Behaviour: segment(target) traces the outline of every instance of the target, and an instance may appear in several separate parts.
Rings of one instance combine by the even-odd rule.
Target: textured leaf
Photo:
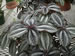
[[[36,53],[32,53],[31,56],[43,56],[43,53],[41,52],[34,52]]]
[[[41,8],[40,12],[44,14],[47,14],[49,11],[47,7],[43,5],[40,5],[40,10]]]
[[[30,10],[28,11],[30,11],[34,10],[34,6],[32,5],[30,5],[28,9]]]
[[[55,23],[53,24],[59,27],[64,25],[63,22],[64,24],[63,18],[64,17],[62,17],[58,14],[57,13],[53,13],[52,15],[51,13],[51,19],[53,22],[51,23]]]
[[[55,51],[50,52],[49,55],[54,55],[59,54],[59,51],[57,50],[53,50]]]
[[[55,49],[55,50],[50,51],[49,54],[51,56],[60,56],[60,51]]]
[[[28,7],[28,4],[29,0],[21,0],[19,6],[22,7],[24,6]]]
[[[54,27],[49,25],[39,25],[41,26],[37,26],[37,30],[40,31],[45,31],[51,33],[53,33],[57,31],[58,30]]]
[[[0,36],[0,46],[2,41],[2,40],[5,35],[7,32],[3,32]]]
[[[54,3],[49,3],[51,4],[46,5],[48,6],[40,5],[40,9],[42,9],[38,11],[43,13],[41,14],[45,14],[45,15],[49,13],[49,11],[53,11],[60,12],[60,10],[59,6],[58,6]]]
[[[59,6],[58,6],[54,3],[50,4],[49,3],[48,10],[52,10],[58,12],[60,12],[60,10]]]
[[[44,7],[42,11],[43,14],[47,14],[49,11],[47,7]]]
[[[46,24],[44,23],[48,23],[49,17],[49,15],[39,15],[39,19],[38,19],[40,22]]]
[[[35,21],[33,16],[29,21],[30,25],[33,25]]]
[[[9,52],[11,55],[12,56],[16,56],[16,50],[17,50],[16,46],[16,42],[17,41],[11,40],[9,47]]]
[[[22,31],[26,30],[26,28],[21,28],[11,31],[11,35],[12,34]]]
[[[27,50],[28,46],[27,40],[25,40],[21,42],[19,48],[19,52],[21,52],[25,50]]]
[[[22,52],[17,55],[18,56],[28,56],[27,53],[23,52]]]
[[[66,28],[71,34],[75,34],[75,27],[69,27],[67,28]]]
[[[47,15],[44,21],[44,23],[47,23],[49,18],[48,15]]]
[[[75,56],[75,46],[72,46],[71,50],[70,48],[71,56]]]
[[[44,14],[42,17],[41,15],[40,22],[44,22],[43,21],[45,18]]]
[[[24,28],[19,28],[21,29],[17,29],[10,32],[9,36],[12,37],[19,37],[23,35],[23,34],[27,32],[28,31]]]
[[[7,32],[3,37],[1,44],[1,48],[4,49],[8,46],[9,42],[9,37],[8,39]]]
[[[75,56],[75,48],[74,51],[71,52],[71,56]]]
[[[49,51],[45,50],[37,52],[32,53],[31,56],[60,56],[60,51],[56,49],[52,50]],[[52,49],[53,49],[53,48],[52,47]]]
[[[71,46],[73,47],[69,50],[72,51],[70,52],[75,51],[75,46]]]
[[[10,32],[17,29],[25,27],[20,23],[21,22],[17,23],[13,23],[13,25],[11,25],[10,30]]]
[[[21,19],[23,15],[24,15],[22,11],[20,11],[17,16],[18,19]]]
[[[35,20],[36,17],[31,17],[33,18],[28,19],[24,22],[25,26],[31,26],[35,25],[36,21]]]
[[[67,32],[63,30],[59,32],[57,36],[59,37],[60,43],[60,44],[64,46],[64,47],[69,45],[70,43],[70,37],[68,33],[69,32]]]
[[[31,30],[29,30],[28,35],[29,44],[31,45],[35,45],[38,44],[38,36],[37,31]]]
[[[52,38],[49,33],[45,32],[41,32],[40,35],[40,39],[39,46],[41,50],[51,50],[49,49],[53,46],[52,42]]]
[[[25,24],[27,20],[31,18],[32,14],[28,14],[24,19],[23,23],[24,22]]]

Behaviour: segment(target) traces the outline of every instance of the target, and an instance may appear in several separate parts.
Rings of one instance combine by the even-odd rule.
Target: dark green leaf
[[[21,28],[11,31],[9,35],[11,36],[9,37],[19,37],[23,35],[23,34],[27,32],[26,28]]]
[[[45,31],[50,33],[54,33],[58,31],[57,30],[55,27],[48,25],[39,25],[41,26],[37,26],[37,30],[40,31]]]
[[[60,10],[59,6],[58,6],[54,3],[50,3],[48,7],[48,10],[59,12],[60,12]]]
[[[66,28],[71,34],[75,35],[75,27],[68,27]]]
[[[16,45],[16,41],[12,40],[11,41],[9,45],[9,52],[12,56],[16,56],[16,52],[17,50]]]
[[[43,53],[41,52],[34,52],[36,53],[32,53],[31,56],[43,56]]]
[[[51,51],[50,50],[49,55],[52,56],[60,56],[60,51],[56,49],[55,49]]]
[[[56,13],[52,13],[51,16],[52,23],[57,26],[60,27],[64,25],[64,19],[60,14]]]
[[[3,37],[1,44],[1,48],[4,49],[9,45],[9,37],[7,37],[7,32]]]
[[[22,52],[18,54],[16,55],[18,56],[28,56],[26,52]]]
[[[51,50],[49,49],[53,46],[52,41],[52,37],[49,33],[45,32],[41,32],[40,34],[40,38],[39,47],[41,50]]]
[[[70,43],[70,37],[69,33],[64,30],[63,30],[61,31],[57,34],[57,35],[60,41],[60,44],[64,46],[68,46]]]
[[[70,46],[72,47],[71,50],[70,48],[71,56],[75,56],[75,46]]]
[[[37,31],[33,30],[29,30],[28,37],[29,43],[30,45],[34,45],[38,44],[38,35]]]
[[[21,52],[25,50],[27,50],[28,46],[28,44],[27,40],[25,40],[21,42],[19,48],[19,52]]]

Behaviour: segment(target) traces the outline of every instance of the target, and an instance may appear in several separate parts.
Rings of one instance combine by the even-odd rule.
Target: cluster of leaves
[[[73,27],[69,26],[67,22],[63,16],[60,12],[60,8],[54,3],[51,3],[47,5],[41,4],[39,2],[39,6],[37,3],[37,9],[34,9],[35,6],[33,4],[32,2],[32,4],[33,6],[29,5],[27,8],[27,9],[24,14],[21,15],[21,20],[19,22],[15,22],[9,27],[5,29],[2,35],[2,40],[3,38],[1,45],[2,49],[6,49],[4,48],[9,47],[9,52],[11,55],[12,56],[75,56],[75,46],[71,46],[71,39],[73,38],[72,34],[73,36],[75,33],[75,27]],[[29,7],[30,6],[31,6],[31,7],[33,10],[28,9]],[[25,4],[29,4],[27,3],[25,2]],[[28,0],[30,1],[32,0]],[[20,11],[22,12],[24,11],[22,11]]]

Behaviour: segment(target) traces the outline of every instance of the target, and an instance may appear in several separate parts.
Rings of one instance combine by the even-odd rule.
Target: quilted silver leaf
[[[50,36],[50,34],[46,32],[42,32],[40,33],[40,37],[39,48],[42,50],[48,50],[46,51],[51,50],[49,49],[53,46],[52,41],[52,36]]]

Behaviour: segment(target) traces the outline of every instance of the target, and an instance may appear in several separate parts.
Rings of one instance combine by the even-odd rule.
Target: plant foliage
[[[25,0],[21,1],[21,2],[18,8],[20,8],[23,10],[17,15],[21,17],[18,19],[22,19],[21,20],[17,22],[13,22],[12,26],[11,24],[10,27],[6,28],[9,30],[4,30],[3,34],[2,35],[2,41],[1,45],[2,49],[7,48],[5,47],[9,47],[9,52],[11,55],[12,56],[75,56],[75,46],[70,44],[72,43],[71,42],[72,38],[73,38],[75,37],[71,36],[75,34],[75,27],[69,26],[69,24],[68,23],[60,12],[60,8],[54,3],[52,2],[47,4],[43,4],[41,1],[33,0],[34,1],[30,0]],[[62,0],[63,1],[59,0],[55,0],[58,2],[61,2],[61,4],[64,4],[64,1]],[[24,7],[25,6],[27,7]]]

